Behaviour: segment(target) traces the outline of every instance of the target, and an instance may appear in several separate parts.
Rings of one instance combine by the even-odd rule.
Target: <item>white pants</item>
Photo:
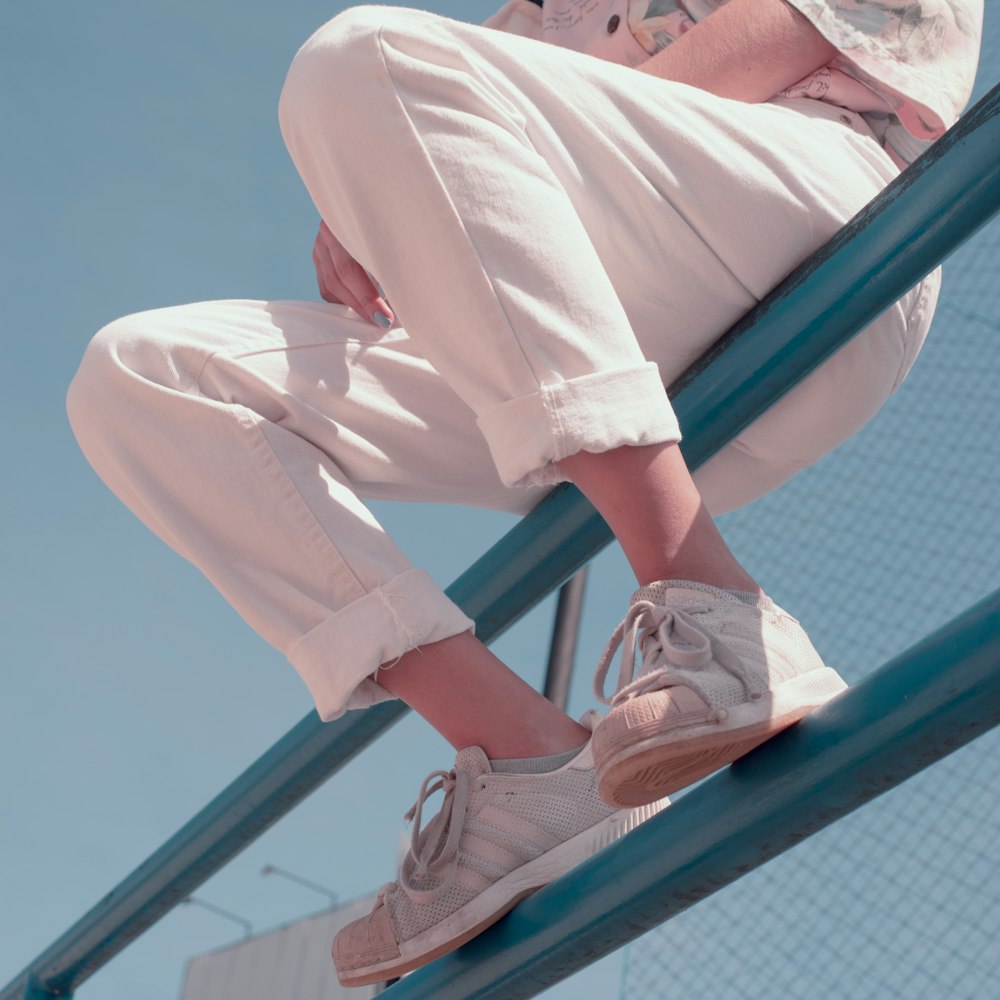
[[[382,285],[400,324],[386,333],[344,307],[318,302],[211,302],[143,313],[114,322],[94,338],[70,391],[68,410],[81,446],[103,479],[150,528],[204,572],[257,631],[290,658],[326,720],[387,695],[370,679],[380,665],[419,645],[460,633],[473,625],[393,544],[358,497],[457,502],[526,513],[559,477],[555,462],[578,451],[679,440],[679,428],[663,388],[800,261],[836,231],[892,178],[897,170],[856,116],[810,101],[748,106],[547,44],[400,8],[358,7],[337,17],[306,42],[291,67],[281,100],[281,127],[296,165],[330,230]],[[696,479],[710,509],[717,513],[747,503],[821,456],[866,423],[900,382],[925,336],[938,285],[928,279],[698,471]]]

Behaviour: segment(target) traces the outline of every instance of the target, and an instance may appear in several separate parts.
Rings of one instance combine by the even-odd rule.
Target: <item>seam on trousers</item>
[[[404,654],[420,647],[416,639],[416,630],[412,617],[403,613],[403,609],[406,603],[405,598],[400,595],[388,596],[381,584],[373,591],[404,638],[406,647],[403,653],[400,653],[392,663],[378,665],[372,677],[377,682],[378,673],[380,669],[389,669],[397,664]]]
[[[206,353],[201,365],[196,373],[194,382],[198,397],[205,399],[211,399],[211,397],[207,396],[201,386],[201,381],[204,373],[210,362],[212,362],[219,352],[217,351],[211,351]]]
[[[551,405],[552,393],[546,391],[542,386],[541,397],[544,408],[554,426],[553,443],[553,454],[546,464],[553,467],[558,461],[567,456],[562,454],[566,443],[566,431],[559,408]]]
[[[370,349],[382,348],[387,344],[405,343],[409,338],[403,334],[403,327],[397,327],[380,335],[374,333],[371,340],[358,337],[331,338],[304,343],[248,350],[240,353],[226,353],[226,359],[232,361],[240,361],[275,353],[291,353],[302,350],[313,350],[318,348],[355,346]],[[200,378],[205,366],[204,364],[199,373]],[[222,353],[217,351],[214,355]]]
[[[289,354],[303,350],[313,350],[326,347],[343,347],[356,345],[366,347],[373,347],[375,343],[358,339],[346,338],[342,340],[318,340],[314,342],[248,351],[237,354],[227,355],[229,361],[243,361],[271,354]]]
[[[421,151],[434,176],[438,180],[439,188],[447,202],[451,207],[455,218],[468,243],[482,266],[482,258],[478,248],[455,205],[448,190],[443,181],[432,158],[425,147],[404,103],[393,75],[385,52],[384,27],[380,27],[376,39],[386,75],[392,87],[402,114],[418,147]],[[511,322],[506,309],[496,289],[492,278],[483,266],[482,272],[488,283],[497,304],[505,320],[528,370],[537,385],[541,387],[541,379],[531,363]]]

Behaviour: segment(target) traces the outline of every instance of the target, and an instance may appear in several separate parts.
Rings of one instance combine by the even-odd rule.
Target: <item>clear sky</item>
[[[317,218],[281,144],[274,113],[283,75],[298,44],[346,4],[301,0],[178,0],[153,4],[104,0],[85,5],[45,1],[0,9],[2,229],[0,280],[4,453],[0,655],[5,683],[0,714],[0,983],[4,983],[148,855],[312,707],[304,688],[284,659],[253,634],[200,575],[144,529],[100,483],[76,448],[64,414],[64,393],[89,337],[106,321],[139,309],[207,298],[314,298],[310,253]],[[260,931],[323,907],[323,898],[282,880],[258,877],[263,864],[274,863],[325,884],[346,898],[368,893],[391,876],[402,817],[426,772],[450,764],[451,750],[420,721],[410,716],[198,891],[200,897],[245,916]],[[819,619],[825,640],[835,647],[859,602],[840,602],[840,619],[828,612],[833,595],[869,596],[876,584],[856,584],[866,556],[884,566],[892,524],[864,552],[842,545],[838,518],[879,522],[885,503],[869,494],[820,515],[763,504],[756,523],[738,514],[729,527],[777,598]],[[238,938],[239,929],[200,909],[177,909],[78,991],[81,998],[176,999],[186,958]],[[376,512],[410,556],[444,586],[513,522],[503,515],[438,507],[382,506]],[[996,474],[977,478],[960,537],[978,539],[976,552],[934,529],[929,550],[961,550],[977,571],[942,601],[915,575],[903,590],[922,593],[920,621],[884,636],[847,673],[856,676],[985,592],[997,569],[988,503],[997,487]],[[589,708],[590,665],[619,618],[632,583],[622,557],[610,549],[594,565],[571,712]],[[499,642],[497,650],[536,684],[542,676],[552,610],[550,601]],[[580,1000],[617,995],[621,960],[612,957],[549,995]],[[427,9],[481,21],[495,2],[427,0]],[[984,419],[955,440],[980,457],[1000,430]],[[842,478],[860,482],[874,467],[864,445],[839,460]],[[919,481],[934,520],[949,510],[955,495]],[[881,425],[913,430],[916,402]],[[865,439],[884,455],[900,447],[891,435]],[[980,342],[996,355],[995,310]]]
[[[65,418],[64,394],[88,339],[106,322],[139,309],[207,298],[315,298],[311,251],[317,218],[284,149],[276,122],[277,97],[291,57],[309,33],[348,4],[313,0],[178,0],[152,4],[105,0],[86,5],[48,2],[0,8],[3,143],[0,302],[3,317],[2,384],[9,415],[2,432],[9,464],[3,492],[0,656],[6,685],[0,712],[0,981],[8,980],[311,708],[305,688],[283,658],[254,635],[198,573],[151,535],[104,487],[79,453]],[[199,895],[266,928],[324,906],[323,897],[258,872],[269,861],[329,885],[346,898],[370,892],[391,877],[403,818],[426,773],[451,763],[452,750],[420,721],[410,717],[200,890]],[[190,906],[174,912],[79,991],[80,997],[174,999],[186,957],[239,937],[238,927]],[[482,511],[380,505],[378,514],[413,559],[445,586],[513,522],[509,517]],[[536,684],[542,678],[552,609],[546,606],[503,642],[502,649]],[[630,586],[622,560],[608,555],[614,567],[589,596],[609,611],[591,642],[596,649],[615,624]],[[488,0],[434,1],[425,8],[480,21],[496,8]],[[618,962],[612,959],[606,981],[588,976],[596,996],[618,988]],[[571,709],[585,711],[590,671],[580,671]]]

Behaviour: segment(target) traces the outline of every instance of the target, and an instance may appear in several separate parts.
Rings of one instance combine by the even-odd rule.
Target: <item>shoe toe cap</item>
[[[398,958],[400,954],[398,945],[388,910],[385,905],[380,905],[371,913],[342,928],[334,938],[332,949],[332,956],[337,969],[342,972],[366,967]]]

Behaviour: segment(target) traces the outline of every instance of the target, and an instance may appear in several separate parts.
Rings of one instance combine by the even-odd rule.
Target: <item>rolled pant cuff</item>
[[[437,586],[423,569],[410,569],[335,613],[302,637],[290,650],[289,659],[307,685],[322,721],[331,721],[350,709],[364,708],[395,697],[373,680],[380,665],[391,663],[410,650],[473,629],[475,625]]]
[[[597,453],[628,445],[646,445],[681,441],[680,429],[655,362],[649,362],[636,367],[608,372],[597,372],[539,388],[535,393],[507,401],[478,418],[478,424],[488,443],[501,479],[509,487],[549,485],[565,480],[554,464],[582,450]]]

